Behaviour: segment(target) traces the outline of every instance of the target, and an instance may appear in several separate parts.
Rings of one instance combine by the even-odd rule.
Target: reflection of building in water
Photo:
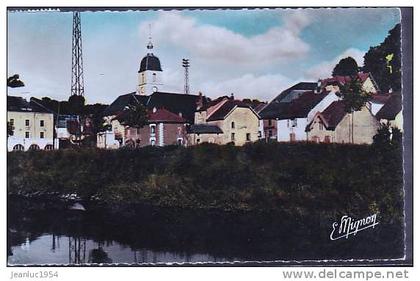
[[[51,251],[54,252],[55,252],[56,249],[60,249],[60,236],[58,235],[52,234],[52,242]]]
[[[68,238],[69,244],[69,248],[68,246],[69,252],[69,264],[81,264],[85,263],[86,257],[86,239],[78,237],[70,237]]]

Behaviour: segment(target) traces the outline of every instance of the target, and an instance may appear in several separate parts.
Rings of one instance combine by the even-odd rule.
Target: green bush
[[[346,214],[356,217],[363,217],[374,212],[379,212],[383,221],[396,222],[401,221],[403,204],[402,194],[402,168],[401,147],[394,146],[383,149],[377,146],[357,145],[295,143],[268,143],[258,142],[241,147],[204,144],[187,148],[175,146],[117,150],[100,150],[94,149],[21,152],[12,152],[8,154],[8,194],[31,194],[48,193],[62,195],[75,193],[86,200],[97,198],[107,203],[129,203],[148,202],[155,205],[189,208],[220,209],[224,210],[286,212],[291,214],[305,216],[313,214],[335,217]]]

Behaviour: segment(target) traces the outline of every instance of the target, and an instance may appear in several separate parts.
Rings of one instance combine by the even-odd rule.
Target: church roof
[[[134,92],[128,94],[119,96],[115,101],[104,110],[103,116],[110,116],[119,114],[129,105],[135,105],[141,102],[147,109],[152,110],[153,108],[160,109],[164,108],[172,113],[177,115],[181,113],[183,118],[189,123],[193,123],[194,119],[194,114],[197,107],[197,103],[200,98],[206,99],[205,97],[197,95],[189,95],[176,93],[156,92],[148,96],[143,95],[139,95]]]
[[[159,58],[153,55],[153,53],[148,53],[141,61],[140,66],[139,73],[147,70],[156,71],[162,71],[160,62]]]

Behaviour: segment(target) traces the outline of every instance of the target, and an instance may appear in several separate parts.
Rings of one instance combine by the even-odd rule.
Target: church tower
[[[147,46],[148,54],[141,60],[140,67],[138,74],[138,80],[137,93],[141,95],[149,95],[154,92],[159,91],[161,85],[163,85],[162,80],[162,71],[160,61],[158,57],[153,54],[153,47],[151,35],[149,35],[149,42]]]

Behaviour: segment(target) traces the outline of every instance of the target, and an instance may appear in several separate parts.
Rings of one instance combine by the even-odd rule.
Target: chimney
[[[230,98],[232,100],[234,100],[234,93],[231,93]]]
[[[197,110],[202,108],[203,106],[203,96],[202,92],[199,92],[198,97],[196,103]]]

